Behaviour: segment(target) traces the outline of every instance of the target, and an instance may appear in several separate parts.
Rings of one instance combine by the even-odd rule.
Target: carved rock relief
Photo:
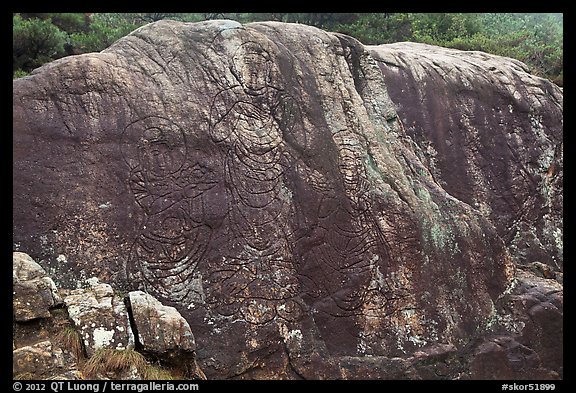
[[[123,132],[123,156],[130,169],[129,186],[141,215],[140,231],[132,245],[127,263],[127,277],[147,290],[176,302],[205,301],[211,309],[223,316],[233,316],[254,324],[264,324],[278,318],[291,322],[301,317],[303,308],[310,307],[334,316],[345,317],[362,315],[366,301],[389,296],[390,289],[381,278],[390,259],[390,248],[372,210],[370,188],[363,165],[360,143],[354,133],[343,131],[333,136],[340,179],[336,184],[325,179],[325,175],[304,164],[297,151],[285,142],[295,135],[304,146],[306,138],[300,106],[277,79],[272,83],[271,75],[280,73],[270,54],[260,43],[249,41],[238,46],[231,57],[232,83],[224,84],[210,104],[209,136],[221,152],[222,163],[187,145],[186,134],[181,127],[160,116],[151,116],[131,123]],[[292,191],[287,183],[288,171],[296,172],[315,190],[318,216],[313,219],[313,227],[304,230],[294,220],[298,207],[292,200]],[[206,222],[204,210],[211,202],[206,193],[219,183],[224,184],[228,200],[220,218],[225,224],[217,227]],[[225,231],[228,244],[220,251],[213,250],[212,241]]]
[[[341,356],[400,356],[436,340],[458,345],[481,329],[494,301],[507,285],[506,256],[489,224],[454,198],[449,200],[402,138],[384,124],[395,122],[380,72],[360,44],[310,27],[268,23],[245,26],[229,21],[184,24],[166,20],[137,30],[103,53],[65,59],[28,78],[15,81],[15,166],[25,175],[15,178],[15,246],[59,256],[42,262],[77,282],[83,273],[109,277],[123,289],[140,289],[174,305],[190,322],[199,343],[199,358],[212,376],[271,376],[260,365],[289,374],[306,370],[332,377],[339,375],[337,370],[318,371]],[[98,108],[99,116],[86,119],[83,108]],[[45,183],[39,188],[27,181],[41,177]],[[97,225],[99,237],[83,229]],[[37,141],[47,141],[47,147],[36,150]],[[316,358],[322,367],[307,367]]]

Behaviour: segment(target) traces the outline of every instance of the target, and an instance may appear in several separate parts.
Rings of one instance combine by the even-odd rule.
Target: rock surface
[[[423,161],[431,171],[435,179],[450,194],[476,208],[488,217],[509,248],[516,262],[524,265],[537,261],[544,262],[557,271],[563,268],[563,91],[550,81],[529,74],[527,67],[519,61],[479,52],[467,52],[415,43],[397,43],[369,47],[383,74],[387,89],[407,133],[421,149]]]
[[[132,292],[124,298],[116,294],[108,284],[100,283],[95,279],[88,279],[86,288],[72,290],[52,288],[65,301],[49,308],[47,315],[29,320],[13,320],[13,379],[141,379],[160,379],[173,376],[171,371],[181,378],[192,379],[206,379],[196,360],[194,337],[188,323],[173,307],[165,306],[152,296],[139,292]],[[39,278],[52,281],[26,253],[16,252],[14,256],[14,276],[26,283]],[[150,370],[151,366],[141,359],[147,359],[154,364],[163,367]],[[15,312],[19,304],[15,302],[13,306]],[[133,309],[136,314],[128,316]],[[136,346],[139,353],[132,350]],[[126,308],[124,301],[131,306]],[[139,338],[135,342],[134,335]]]
[[[64,365],[63,353],[60,348],[53,350],[51,341],[43,341],[32,345],[19,348],[13,351],[13,375],[29,374],[40,375],[48,375],[57,373],[63,369]]]
[[[534,354],[534,358],[541,362],[541,367],[547,370],[548,378],[552,378],[556,374],[563,378],[563,286],[554,280],[542,278],[530,273],[518,270],[515,289],[506,294],[497,302],[498,316],[498,331],[512,333],[512,338],[522,345],[529,348]],[[519,370],[523,372],[510,378],[539,378],[525,370]],[[517,370],[526,365],[524,361],[516,359],[515,364]]]
[[[242,25],[232,21],[214,21],[190,24],[164,20],[138,29],[103,52],[65,58],[37,69],[31,76],[14,81],[14,248],[26,248],[57,273],[59,281],[73,284],[84,273],[129,290],[141,290],[175,306],[189,322],[199,346],[197,359],[209,378],[402,378],[456,374],[421,364],[422,352],[434,358],[439,347],[448,358],[491,329],[496,302],[513,283],[514,268],[507,248],[489,219],[494,217],[476,210],[464,196],[445,188],[434,167],[404,129],[388,93],[388,78],[365,47],[352,38],[301,25],[268,22]],[[557,198],[558,182],[549,188],[551,200]],[[553,179],[561,178],[561,165],[552,171]]]
[[[165,306],[152,296],[141,291],[133,291],[128,294],[128,297],[135,328],[138,333],[137,338],[139,344],[144,351],[160,354],[164,354],[173,351],[193,352],[195,349],[195,344],[194,337],[188,323],[174,307]]]
[[[50,309],[63,302],[57,291],[56,285],[43,268],[28,255],[20,252],[13,252],[13,313],[15,321],[26,321],[38,318],[43,318],[50,317]]]
[[[98,349],[108,347],[118,349],[134,348],[134,336],[130,324],[127,310],[122,297],[117,296],[109,284],[100,283],[96,280],[92,280],[89,287],[74,290],[63,299],[68,310],[68,314],[73,321],[84,342],[84,346],[88,356],[92,356]]]
[[[154,358],[162,359],[164,363],[183,366],[186,375],[194,378],[207,379],[196,362],[196,343],[189,324],[174,307],[166,306],[152,296],[141,291],[132,291],[127,296],[127,301],[136,338],[136,345],[140,351]]]

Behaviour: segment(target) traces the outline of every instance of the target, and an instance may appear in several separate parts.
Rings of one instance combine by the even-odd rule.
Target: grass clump
[[[79,362],[85,358],[85,353],[82,339],[79,332],[72,326],[67,326],[57,335],[57,340],[61,347],[71,352],[75,357],[78,362]]]
[[[133,368],[137,371],[139,375],[144,376],[147,368],[148,364],[144,356],[138,352],[132,349],[121,350],[108,348],[101,348],[90,358],[85,363],[83,369],[83,374],[89,378],[96,378],[100,375],[116,374],[128,371]]]
[[[175,378],[171,371],[159,366],[152,365],[148,365],[143,376],[144,379],[149,380],[174,380]]]
[[[90,358],[85,362],[82,371],[85,376],[90,379],[95,379],[103,377],[118,378],[120,374],[128,372],[135,372],[139,378],[147,380],[172,380],[175,378],[171,371],[160,366],[148,363],[144,355],[133,349],[126,349],[122,350],[107,348],[101,348]]]

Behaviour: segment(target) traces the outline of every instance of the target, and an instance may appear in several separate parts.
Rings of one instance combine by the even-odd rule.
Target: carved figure
[[[205,218],[203,194],[218,182],[213,174],[205,157],[198,150],[188,158],[184,134],[181,129],[166,119],[158,117],[149,117],[131,124],[125,130],[124,137],[132,148],[124,150],[125,159],[131,167],[129,182],[129,186],[142,213],[142,224],[140,233],[132,245],[127,264],[127,274],[129,279],[137,282],[150,292],[175,301],[181,301],[187,298],[193,290],[192,279],[197,266],[201,262],[211,238],[212,228],[207,225]]]

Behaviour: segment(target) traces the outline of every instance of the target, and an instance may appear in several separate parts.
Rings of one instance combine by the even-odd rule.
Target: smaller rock
[[[449,379],[453,378],[455,371],[459,369],[457,348],[453,344],[441,343],[437,343],[425,347],[415,352],[412,361],[412,365],[417,372],[419,379]]]
[[[503,379],[512,379],[514,375],[507,358],[505,349],[501,345],[494,341],[486,341],[477,348],[470,365],[470,369],[472,378],[481,380],[492,379],[502,380]]]
[[[470,364],[471,378],[485,380],[514,380],[537,379],[547,380],[554,379],[560,379],[558,373],[545,367],[541,359],[535,351],[519,343],[513,338],[509,336],[498,336],[487,340],[478,347],[475,352]]]
[[[76,289],[64,298],[64,302],[68,308],[68,312],[83,340],[87,355],[91,356],[100,348],[104,347],[118,349],[134,348],[134,336],[131,329],[127,310],[122,298],[115,295],[111,285],[91,281],[89,288]]]
[[[188,323],[174,307],[164,306],[154,297],[141,291],[134,291],[129,293],[127,298],[134,325],[134,331],[137,336],[137,345],[142,352],[161,360],[166,364],[182,367],[186,377],[194,379],[207,379],[196,361],[196,345],[194,336]]]
[[[38,318],[48,318],[51,316],[49,310],[54,307],[62,303],[56,286],[52,279],[47,275],[46,271],[27,254],[20,252],[13,252],[13,311],[15,320],[19,322],[27,321]]]
[[[511,367],[516,364],[527,370],[532,370],[533,376],[540,375],[538,379],[563,378],[563,286],[555,280],[544,278],[527,270],[516,270],[517,283],[513,290],[499,299],[496,306],[499,317],[501,331],[507,331],[512,334],[508,339],[515,341],[508,341],[506,345],[506,354],[508,359],[515,358],[510,363]],[[491,352],[487,357],[487,363],[495,362],[496,352]],[[514,368],[515,375],[510,374],[510,379],[530,375],[526,372],[520,375]],[[536,356],[541,364],[537,367],[530,364]],[[534,351],[534,356],[524,356],[525,351]],[[515,353],[516,349],[521,347],[520,356]],[[481,357],[486,355],[480,355],[476,362],[477,366]]]
[[[53,376],[48,379],[52,380],[83,380],[85,379],[83,373],[78,370],[73,369],[75,370],[68,370]]]
[[[555,278],[558,283],[563,284],[563,272],[556,272],[555,277]]]
[[[346,380],[382,380],[405,379],[411,379],[416,378],[415,370],[409,360],[396,357],[392,358],[377,356],[368,356],[364,357],[340,357],[338,364],[342,378]]]
[[[556,279],[556,272],[548,265],[541,262],[536,261],[532,262],[525,266],[520,267],[531,272],[536,276],[548,279]]]
[[[166,306],[152,296],[141,291],[132,291],[128,296],[132,314],[138,335],[138,341],[144,351],[150,353],[162,355],[174,352],[194,352],[196,347],[194,337],[188,323],[174,307]]]
[[[48,340],[37,343],[33,345],[23,347],[13,350],[13,376],[17,379],[25,377],[28,379],[43,379],[42,377],[53,375],[62,371],[65,365],[63,353],[61,349],[55,346]]]
[[[432,345],[415,352],[414,355],[417,359],[432,359],[442,361],[447,357],[456,352],[457,350],[455,346],[451,344],[447,344],[437,343],[439,344]]]

